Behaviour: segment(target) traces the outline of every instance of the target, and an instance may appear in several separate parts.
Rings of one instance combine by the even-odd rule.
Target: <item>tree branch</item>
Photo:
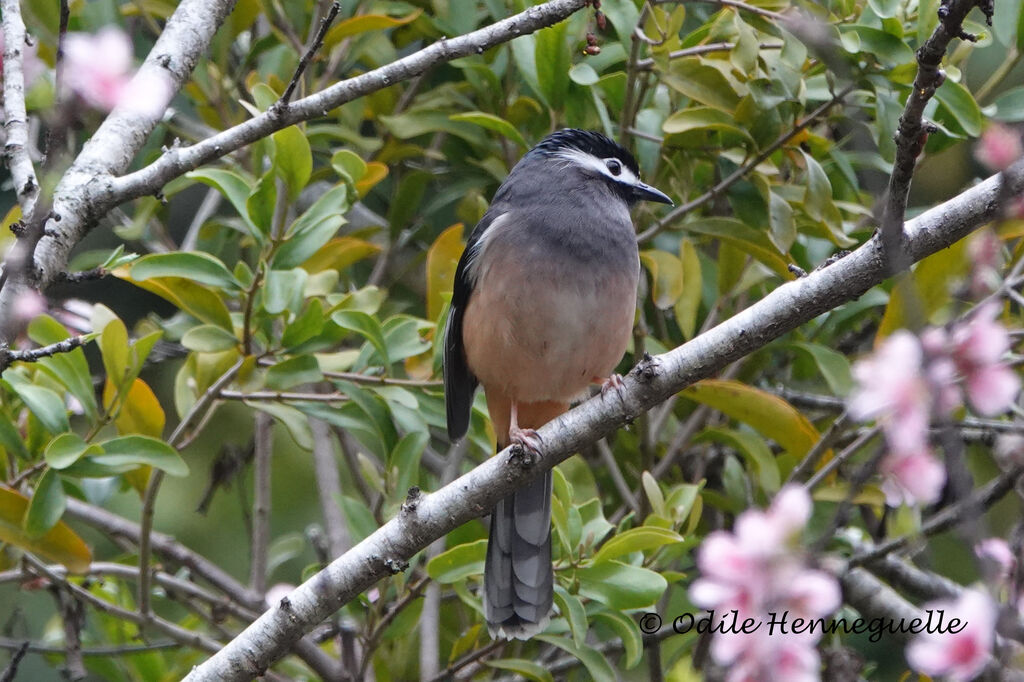
[[[922,151],[928,135],[935,127],[923,122],[924,108],[945,80],[945,75],[939,67],[950,42],[956,37],[968,37],[962,30],[962,24],[970,10],[978,4],[978,0],[952,0],[939,8],[940,20],[932,34],[917,51],[918,70],[895,135],[896,155],[889,181],[880,227],[891,274],[904,270],[913,262],[902,250],[903,235],[902,231],[908,196],[917,158]]]
[[[596,396],[538,430],[544,445],[541,457],[528,457],[518,447],[507,448],[442,489],[422,496],[362,542],[298,588],[207,661],[193,670],[187,680],[243,680],[259,674],[286,652],[292,642],[383,577],[405,569],[407,560],[434,540],[467,521],[485,514],[499,499],[573,454],[582,446],[608,434],[691,383],[714,374],[723,367],[824,312],[856,298],[885,279],[887,268],[880,240],[877,235],[856,251],[795,281],[782,284],[762,300],[682,346],[657,357],[646,357],[624,379],[624,388],[614,396]],[[952,244],[998,214],[1000,191],[1024,191],[1024,160],[911,221],[905,226],[907,254],[916,261]]]
[[[0,344],[0,373],[15,362],[32,362],[61,353],[67,353],[83,345],[85,336],[75,336],[56,343],[34,349],[13,351]]]
[[[26,106],[23,51],[26,44],[27,35],[20,9],[20,0],[1,0],[0,7],[2,11],[4,45],[3,58],[3,107],[5,114],[6,143],[4,151],[23,218],[27,220],[32,216],[39,191],[39,185],[28,149],[28,130]]]

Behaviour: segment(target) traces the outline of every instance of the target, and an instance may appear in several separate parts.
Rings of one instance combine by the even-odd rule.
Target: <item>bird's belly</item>
[[[499,268],[494,268],[485,276],[491,281],[481,282],[467,308],[464,326],[464,344],[469,367],[485,387],[498,390],[517,402],[557,401],[568,402],[582,393],[595,377],[607,377],[621,359],[630,339],[636,302],[636,272],[626,272],[610,277],[591,272],[568,273],[563,270],[556,276],[515,276]]]

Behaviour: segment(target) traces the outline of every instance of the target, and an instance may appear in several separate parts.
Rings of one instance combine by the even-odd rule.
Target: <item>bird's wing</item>
[[[443,365],[448,434],[453,441],[463,437],[468,429],[474,392],[479,382],[468,366],[463,343],[463,321],[466,309],[475,284],[471,264],[482,236],[503,213],[493,207],[484,215],[471,234],[457,267],[449,313],[445,329]]]

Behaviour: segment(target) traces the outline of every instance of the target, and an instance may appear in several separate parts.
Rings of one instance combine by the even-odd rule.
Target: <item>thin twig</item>
[[[735,47],[734,43],[722,41],[718,42],[703,44],[670,52],[667,56],[668,60],[672,60],[694,56],[698,56],[711,53],[731,50]],[[656,61],[652,58],[646,58],[637,61],[636,66],[637,70],[647,71],[653,69]],[[783,44],[779,43],[760,43],[759,48],[766,50],[771,50],[782,49]]]
[[[144,615],[118,606],[95,595],[78,585],[63,578],[30,554],[24,554],[24,560],[36,574],[46,578],[56,585],[60,585],[77,599],[102,612],[117,618],[143,626],[150,626],[183,645],[207,652],[216,652],[222,647],[219,643],[205,636],[187,629],[165,620],[153,614]]]
[[[218,393],[219,398],[227,400],[260,401],[297,401],[331,403],[343,402],[349,400],[348,395],[341,393],[308,393],[277,391],[259,391],[243,392],[231,390],[223,390]]]
[[[837,417],[800,462],[791,472],[786,481],[787,483],[799,480],[813,470],[819,460],[838,440],[849,423],[849,416],[844,412]]]
[[[861,434],[856,440],[835,456],[818,470],[804,485],[808,490],[812,490],[824,480],[831,472],[844,463],[855,454],[869,441],[877,435],[880,431],[880,427],[876,426]]]
[[[164,641],[145,644],[109,646],[100,647],[83,648],[79,651],[83,657],[101,657],[105,658],[131,655],[153,651],[180,648],[184,645],[174,641]],[[23,646],[26,653],[63,656],[67,653],[64,647],[49,645],[4,637],[0,637],[0,649],[15,650],[18,659],[17,653]],[[0,675],[0,682],[12,681],[16,678],[7,678]]]
[[[332,558],[339,556],[349,549],[352,544],[345,518],[341,511],[340,500],[342,491],[331,431],[327,424],[321,420],[310,417],[309,422],[313,438],[313,448],[312,453],[322,519],[326,533],[328,550]]]
[[[622,498],[624,504],[635,514],[639,517],[640,513],[640,506],[624,478],[622,472],[606,439],[601,439],[596,444],[596,448],[607,471],[611,477],[614,485],[619,494]]]
[[[15,362],[35,362],[43,358],[69,352],[82,346],[86,340],[86,336],[74,336],[59,342],[38,348],[25,350],[12,350],[0,344],[0,373]]]
[[[972,8],[978,4],[977,0],[951,0],[942,5],[939,22],[932,34],[917,51],[918,70],[895,135],[896,153],[879,228],[890,275],[903,270],[911,264],[903,247],[904,236],[903,226],[910,186],[918,157],[922,151],[928,135],[934,131],[934,126],[925,123],[923,118],[925,107],[945,80],[945,76],[940,67],[948,45],[955,37],[966,37],[962,30],[962,23]]]
[[[861,552],[853,556],[849,561],[850,567],[870,564],[881,557],[888,555],[905,547],[917,539],[930,536],[948,529],[960,523],[967,514],[973,518],[979,510],[987,509],[1011,490],[1024,471],[1024,467],[1018,467],[995,478],[976,491],[971,496],[964,498],[934,514],[925,521],[916,535],[910,536],[902,536],[888,540],[867,551]]]
[[[321,22],[318,31],[314,40],[303,55],[285,91],[278,101],[277,106],[287,106],[296,87],[310,61],[323,44],[323,40],[328,29],[341,10],[340,2],[333,2],[331,8]]]
[[[15,644],[12,639],[12,647],[3,647],[0,642],[0,648],[10,648],[14,649],[10,662],[0,674],[0,682],[14,682],[21,661],[27,652],[31,650],[31,644],[27,641],[22,641]],[[60,653],[64,653],[64,648],[56,647]],[[0,638],[1,641],[7,638]]]
[[[257,593],[266,593],[267,577],[271,496],[271,460],[273,452],[272,437],[273,416],[258,410],[255,416],[254,437],[254,467],[253,518],[252,529],[250,575],[250,588]]]

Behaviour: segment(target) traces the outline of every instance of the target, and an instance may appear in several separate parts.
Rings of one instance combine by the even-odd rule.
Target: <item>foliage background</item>
[[[620,368],[684,342],[794,277],[788,263],[807,270],[868,238],[896,149],[892,137],[916,68],[914,50],[936,28],[938,0],[639,4],[604,0],[605,30],[588,8],[553,28],[436,68],[273,135],[112,212],[77,249],[71,271],[105,265],[110,277],[48,289],[52,312],[70,297],[103,305],[91,314],[97,336],[67,358],[12,366],[4,375],[0,416],[10,480],[39,462],[49,462],[19,481],[32,506],[0,510],[9,529],[0,563],[15,570],[19,550],[55,524],[69,495],[137,520],[151,465],[173,474],[159,492],[154,526],[246,582],[252,561],[253,467],[237,462],[203,515],[196,512],[220,462],[249,455],[259,413],[273,416],[269,567],[255,584],[300,583],[320,562],[308,528],[322,523],[308,417],[321,418],[335,430],[346,535],[356,541],[396,513],[411,484],[434,490],[444,478],[491,455],[494,442],[480,395],[465,451],[451,450],[445,438],[436,341],[461,240],[515,160],[549,131],[564,126],[600,129],[635,148],[646,181],[674,196],[681,209],[640,206],[635,215],[645,269],[634,344]],[[730,366],[725,379],[694,385],[617,436],[558,466],[555,512],[560,610],[549,636],[496,649],[481,674],[508,669],[541,679],[563,652],[582,661],[568,676],[692,679],[697,637],[678,635],[645,652],[632,613],[694,611],[686,598],[697,543],[744,508],[764,505],[841,410],[841,401],[811,409],[804,395],[844,398],[851,390],[850,361],[896,328],[946,323],[970,304],[963,285],[972,264],[963,243],[922,263],[898,291],[882,286]],[[185,145],[270,107],[287,85],[325,3],[240,0],[135,166],[157,159],[176,138]],[[471,522],[446,538],[447,553],[428,564],[426,553],[339,616],[360,638],[377,679],[415,679],[432,658],[419,652],[419,634],[439,617],[438,668],[488,646],[477,599],[485,526]],[[984,174],[969,152],[989,120],[1024,121],[1019,1],[999,3],[991,30],[977,12],[965,27],[979,42],[954,44],[928,118],[935,122],[914,187],[911,213],[943,200]],[[461,35],[526,7],[523,3],[346,1],[299,87],[306,93],[382,65],[444,36]],[[92,32],[113,24],[127,29],[142,57],[174,2],[70,2],[70,30]],[[0,584],[0,624],[7,636],[62,643],[63,626],[49,593]],[[203,656],[186,648],[85,661],[90,673],[106,679],[178,678]],[[52,81],[43,78],[29,93],[29,113],[53,127],[62,116],[75,150],[98,124],[102,114],[54,101]],[[979,577],[967,544],[951,533],[931,538],[919,562],[963,584]],[[192,443],[166,445],[180,418],[240,359],[237,374]],[[869,533],[880,536],[913,532],[920,510],[884,511],[876,480],[859,492]],[[21,7],[44,62],[54,64],[59,5],[30,2]],[[898,644],[844,637],[878,680],[906,670]],[[90,610],[81,635],[85,646],[135,642],[136,626]],[[818,487],[810,538],[824,531],[848,488],[844,470]],[[157,592],[153,610],[170,621],[218,635],[207,614]],[[74,522],[95,560],[136,563],[136,552]],[[135,582],[109,577],[86,588],[129,609],[136,608]],[[16,347],[51,343],[63,332],[39,317],[17,337]],[[994,476],[988,438],[971,441],[969,464],[979,482]],[[423,596],[407,597],[426,575],[441,585],[441,612],[423,614]],[[56,678],[59,659],[30,656],[21,672],[32,679]],[[112,461],[110,440],[140,434],[153,438],[126,459]],[[1020,513],[1016,501],[1006,501],[991,513],[992,532],[1004,535]],[[63,461],[54,442],[66,430],[107,446],[107,455],[71,443]],[[1017,260],[1020,220],[998,226],[1011,264]],[[66,542],[39,554],[53,561],[81,561],[82,550]],[[277,399],[272,392],[339,394],[335,403]],[[71,392],[85,408],[69,413],[49,396]],[[6,229],[21,215],[9,192],[3,196]],[[396,601],[406,606],[385,629],[376,625]],[[587,32],[595,32],[601,53],[584,55]],[[291,658],[279,672],[301,678],[305,669]],[[625,647],[603,656],[596,649],[617,638]],[[795,126],[829,100],[835,102],[797,131]],[[840,446],[857,436],[853,424],[841,433]],[[735,182],[722,182],[764,152]],[[410,381],[381,386],[366,376]],[[209,256],[183,256],[182,243]],[[51,188],[60,170],[40,181]]]

